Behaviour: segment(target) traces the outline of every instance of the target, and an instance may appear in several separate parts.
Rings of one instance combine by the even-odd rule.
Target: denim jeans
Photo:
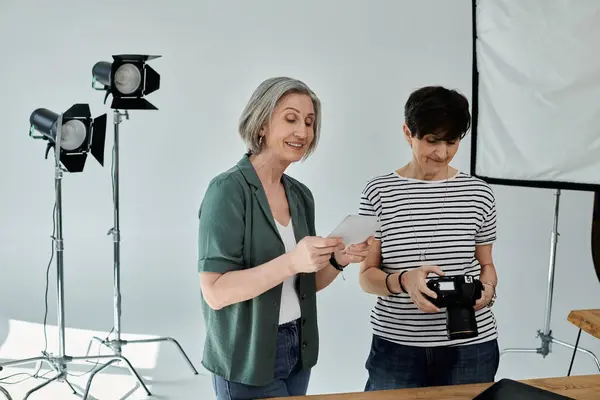
[[[278,326],[276,358],[273,380],[264,386],[253,386],[229,381],[219,376],[213,375],[213,387],[217,400],[244,400],[306,395],[308,385],[310,377],[310,370],[302,370],[300,361],[299,330],[298,320]]]
[[[371,349],[365,365],[368,372],[368,379],[364,391],[383,390],[405,388],[493,382],[498,368],[500,355],[497,339],[479,344],[457,346],[425,347],[406,346],[394,343],[374,335],[372,341]]]

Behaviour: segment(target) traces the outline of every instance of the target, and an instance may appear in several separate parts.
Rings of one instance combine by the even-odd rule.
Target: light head
[[[94,89],[106,91],[105,101],[110,93],[113,98],[111,108],[124,110],[135,109],[153,110],[158,109],[143,97],[160,89],[160,75],[146,63],[162,56],[144,55],[113,55],[113,62],[100,61],[95,64],[92,69],[93,80],[92,85]],[[96,82],[102,84],[104,87],[97,87]]]
[[[104,152],[107,115],[104,114],[92,120],[89,104],[75,104],[62,114],[62,120],[60,126],[60,151],[59,160],[68,172],[83,172],[88,152],[97,160],[100,165],[104,166]],[[60,115],[45,108],[38,108],[30,115],[30,128],[29,135],[35,139],[41,139],[49,141],[45,152],[46,159],[50,149],[55,148],[58,137]],[[37,130],[42,136],[34,135]]]

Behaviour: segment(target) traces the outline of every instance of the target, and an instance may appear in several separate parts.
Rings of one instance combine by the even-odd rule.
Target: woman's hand
[[[490,302],[492,298],[495,291],[495,289],[492,285],[488,283],[484,283],[483,285],[484,289],[481,296],[476,302],[474,306],[475,311],[479,310],[487,306]]]
[[[445,275],[439,266],[435,266],[424,266],[408,271],[402,275],[402,284],[404,288],[410,296],[412,300],[420,310],[427,313],[439,312],[442,311],[425,298],[424,294],[432,298],[437,298],[437,294],[427,287],[425,280],[430,273],[434,273],[440,276],[444,276]]]
[[[331,254],[337,251],[344,249],[345,246],[339,238],[305,237],[297,245],[295,249],[290,252],[291,261],[290,268],[293,274],[304,273],[310,273],[318,271],[329,265]]]
[[[364,242],[357,244],[350,245],[348,248],[340,250],[335,252],[335,259],[340,266],[346,266],[352,263],[359,263],[363,261],[368,255],[374,240],[374,236],[371,236]]]

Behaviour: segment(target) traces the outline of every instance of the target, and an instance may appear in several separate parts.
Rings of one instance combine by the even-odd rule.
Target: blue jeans
[[[298,321],[294,321],[279,326],[277,341],[276,358],[273,380],[264,386],[253,386],[229,381],[219,376],[213,375],[213,387],[217,400],[250,400],[276,397],[299,396],[306,395],[311,370],[301,370],[299,340],[299,328]]]
[[[498,368],[500,355],[497,339],[479,344],[456,346],[428,347],[421,347],[407,346],[394,343],[374,335],[372,341],[371,349],[365,365],[368,372],[368,379],[364,391],[382,390],[419,387],[493,382]]]

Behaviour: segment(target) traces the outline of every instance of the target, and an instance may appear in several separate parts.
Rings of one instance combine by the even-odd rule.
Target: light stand
[[[554,343],[583,353],[591,357],[600,371],[600,361],[591,351],[578,347],[557,339],[552,336],[552,331],[550,327],[551,320],[554,280],[556,257],[556,251],[559,233],[558,232],[559,206],[559,202],[561,193],[561,189],[556,189],[555,193],[554,214],[553,230],[551,236],[551,245],[549,261],[548,279],[546,295],[546,300],[544,320],[544,330],[537,330],[537,335],[541,340],[541,346],[537,348],[507,348],[501,351],[501,355],[508,353],[533,353],[540,354],[545,358],[551,351],[551,344]]]
[[[122,121],[122,117],[129,119],[128,111],[122,112],[115,110],[113,112],[114,135],[113,154],[113,169],[112,174],[113,178],[114,222],[114,227],[110,229],[108,233],[113,235],[114,249],[114,316],[113,339],[104,339],[97,337],[93,337],[88,346],[88,353],[93,342],[96,341],[100,342],[113,350],[116,355],[121,355],[122,351],[122,347],[128,344],[134,344],[164,342],[171,342],[176,346],[192,371],[196,376],[198,372],[178,341],[171,337],[161,337],[149,339],[125,340],[121,338],[121,303],[120,268],[120,241],[119,208],[119,126]],[[111,364],[111,362],[106,364],[94,372],[90,378],[90,382],[96,373]]]
[[[10,394],[7,390],[0,386],[0,392],[4,397],[5,400],[13,400],[12,396]]]
[[[25,400],[33,393],[55,381],[67,383],[72,390],[74,394],[79,394],[68,380],[67,364],[75,361],[106,360],[110,362],[121,360],[126,363],[130,371],[144,388],[143,383],[129,362],[119,355],[75,356],[66,355],[65,336],[64,286],[64,263],[63,253],[64,249],[62,227],[62,185],[63,171],[60,164],[64,152],[61,143],[63,114],[56,119],[56,135],[52,138],[55,142],[54,152],[55,156],[55,201],[56,237],[53,237],[56,252],[57,286],[57,319],[59,342],[58,356],[47,354],[41,356],[2,363],[2,367],[6,367],[38,362],[45,362],[56,372],[55,376],[28,391],[24,397]],[[89,392],[89,387],[81,397],[86,400]]]
[[[198,372],[178,341],[171,337],[161,337],[150,339],[127,340],[121,339],[121,297],[120,274],[120,236],[119,213],[119,126],[122,122],[122,117],[129,119],[128,109],[148,110],[157,108],[141,97],[158,90],[160,81],[159,74],[147,65],[146,61],[160,57],[158,56],[136,55],[120,55],[113,56],[114,62],[98,62],[92,70],[93,78],[92,87],[97,90],[104,90],[114,96],[112,101],[114,133],[112,181],[113,187],[114,224],[107,234],[112,234],[114,245],[114,316],[113,339],[93,337],[88,346],[88,353],[94,341],[98,341],[111,349],[117,355],[121,355],[123,346],[130,344],[165,342],[172,342],[177,348],[194,374],[198,376]],[[88,382],[88,388],[95,374],[113,362],[108,362],[93,373]],[[95,87],[96,82],[102,83],[103,87]]]

